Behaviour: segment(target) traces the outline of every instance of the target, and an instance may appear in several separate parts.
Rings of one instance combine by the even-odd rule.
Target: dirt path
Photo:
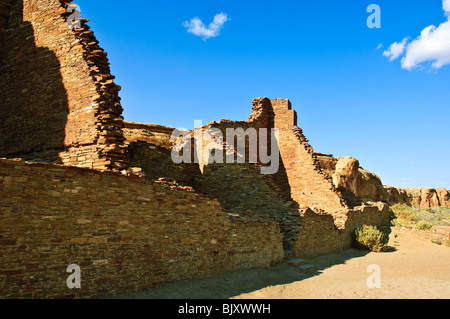
[[[251,293],[239,295],[239,298],[326,298],[386,298],[390,299],[397,298],[450,298],[450,248],[437,245],[419,238],[409,231],[402,231],[394,228],[390,238],[390,245],[394,247],[394,251],[383,253],[371,253],[358,257],[358,252],[354,250],[348,250],[341,254],[336,254],[320,257],[309,261],[318,267],[320,274],[294,283],[265,288]],[[380,270],[380,280],[381,288],[367,288],[367,279],[372,273],[367,272],[367,267],[373,264],[378,265]],[[397,238],[393,237],[397,234]]]
[[[312,298],[376,298],[389,299],[400,298],[404,299],[413,298],[450,298],[450,248],[434,244],[427,240],[421,239],[409,231],[404,231],[394,228],[391,234],[389,245],[396,248],[389,252],[381,253],[366,253],[353,249],[347,250],[342,253],[327,255],[308,261],[317,266],[317,270],[310,273],[299,271],[294,267],[284,264],[268,269],[257,269],[240,271],[207,279],[180,282],[169,284],[159,288],[154,288],[138,293],[121,296],[121,298],[186,298],[190,299],[207,298],[295,299]],[[381,288],[367,288],[367,279],[372,273],[367,272],[368,265],[378,265],[380,270],[380,278]]]

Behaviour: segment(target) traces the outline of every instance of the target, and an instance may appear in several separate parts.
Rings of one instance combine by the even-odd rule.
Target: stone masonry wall
[[[194,174],[198,170],[198,166],[193,163],[185,163],[175,164],[171,157],[171,150],[176,141],[172,139],[172,132],[176,129],[168,127],[154,124],[144,124],[124,121],[124,126],[123,130],[125,138],[125,143],[128,148],[131,167],[140,167],[148,179],[153,180],[157,180],[161,178],[167,178],[172,179],[182,185],[188,186],[193,185]]]
[[[280,164],[278,172],[272,175],[278,189],[286,199],[296,201],[300,207],[315,207],[340,217],[340,212],[348,208],[343,197],[334,186],[331,178],[322,173],[317,159],[312,148],[297,125],[297,114],[291,107],[289,100],[279,99],[257,98],[253,101],[252,112],[248,121],[237,121],[221,120],[217,122],[213,122],[200,128],[195,129],[191,134],[194,138],[197,132],[202,131],[202,147],[207,149],[207,145],[215,143],[220,149],[223,145],[224,163],[226,154],[236,150],[229,149],[230,141],[226,140],[227,136],[226,132],[227,128],[236,129],[241,128],[244,132],[253,127],[258,135],[261,128],[265,128],[269,132],[274,128],[278,130],[278,145],[280,153]],[[219,142],[213,134],[207,132],[212,129],[217,129],[222,132],[223,140]],[[235,154],[244,158],[247,163],[249,158],[248,137],[246,135],[246,154]],[[203,171],[203,166],[208,165],[208,157],[203,159],[200,155],[200,170]],[[261,152],[259,142],[257,151],[258,155],[257,163],[261,164],[259,156]],[[267,148],[266,152],[270,153],[270,136],[269,134]]]
[[[326,175],[322,174],[313,150],[304,136],[302,130],[297,125],[297,119],[296,112],[291,109],[291,104],[289,100],[279,99],[271,100],[274,114],[274,127],[279,129],[279,147],[283,166],[288,179],[289,186],[292,199],[299,203],[300,207],[314,207],[324,210],[328,213],[338,215],[338,212],[348,208],[344,199],[334,186],[331,180]]]
[[[302,220],[301,226],[298,231],[297,241],[293,251],[293,256],[304,258],[312,258],[326,254],[337,253],[349,248],[353,247],[352,233],[357,226],[366,225],[371,225],[381,227],[389,225],[390,216],[389,215],[389,205],[382,203],[377,203],[377,205],[357,207],[348,211],[346,220],[342,227],[337,228],[332,215],[322,213],[314,211],[309,208],[301,212]]]
[[[0,298],[87,298],[111,296],[177,280],[198,278],[253,267],[264,267],[281,261],[284,257],[280,229],[277,223],[246,216],[233,217],[227,214],[215,198],[160,184],[152,183],[135,176],[122,176],[115,173],[47,164],[27,163],[14,160],[0,160]],[[81,289],[69,290],[66,285],[67,267],[70,263],[81,266]]]
[[[126,142],[126,143],[139,142],[145,142],[150,144],[167,148],[171,148],[175,143],[176,141],[172,139],[172,134],[175,129],[170,127],[154,124],[147,124],[125,121],[124,120],[123,132]],[[187,133],[190,131],[182,131]]]
[[[227,211],[234,212],[251,212],[257,215],[279,223],[283,234],[284,248],[289,250],[297,246],[299,229],[303,223],[303,217],[299,213],[299,208],[313,207],[324,214],[330,216],[333,223],[327,226],[334,231],[324,231],[322,235],[334,234],[336,229],[345,229],[349,210],[343,197],[335,188],[331,178],[323,174],[311,146],[296,125],[296,116],[288,100],[270,100],[266,98],[258,98],[253,101],[252,113],[247,121],[220,120],[195,129],[189,136],[194,139],[198,154],[200,144],[204,151],[214,144],[214,151],[210,150],[206,156],[198,155],[199,163],[193,179],[193,186],[196,191],[216,196]],[[246,153],[240,153],[231,147],[227,129],[242,129],[243,133],[253,128],[257,135],[261,128],[274,128],[279,129],[280,167],[276,174],[263,175],[258,151],[257,163],[249,163],[249,135],[245,135]],[[236,158],[243,158],[245,163],[227,162],[226,155],[235,152]],[[302,244],[317,246],[314,239],[309,240],[302,236]],[[340,241],[351,239],[347,234],[340,236]],[[321,242],[323,249],[328,249],[331,243]],[[215,163],[210,162],[210,157],[214,157]],[[222,149],[222,154],[216,153]],[[223,160],[218,164],[216,160]]]
[[[226,211],[235,214],[253,214],[267,220],[276,221],[280,226],[281,232],[283,235],[283,247],[291,250],[297,240],[296,236],[301,223],[301,219],[298,210],[298,204],[292,201],[284,199],[276,189],[276,186],[272,180],[270,175],[262,175],[258,164],[241,163],[227,164],[214,163],[205,166],[203,172],[196,172],[194,179],[194,189],[199,192],[217,197]]]
[[[195,146],[194,151],[198,160],[194,173],[192,186],[198,192],[217,197],[221,204],[228,212],[240,214],[245,213],[254,214],[265,219],[275,221],[279,224],[283,235],[283,245],[285,249],[291,249],[295,243],[297,230],[300,224],[300,216],[298,210],[298,204],[285,195],[277,182],[271,174],[262,174],[261,169],[263,165],[260,158],[261,144],[259,138],[259,130],[263,128],[270,129],[269,117],[270,101],[266,98],[260,98],[253,101],[252,113],[248,121],[237,121],[225,120],[215,121],[194,130],[189,136]],[[251,141],[256,147],[250,152]],[[232,137],[228,134],[230,130],[235,133]],[[245,145],[244,149],[239,149],[238,145]],[[230,156],[234,157],[231,161],[226,157]],[[239,129],[244,134],[240,136]],[[270,136],[267,142],[270,146]],[[211,157],[214,157],[214,162],[211,162]],[[261,145],[264,149],[269,146]]]
[[[127,167],[128,161],[122,130],[122,109],[118,92],[120,88],[113,81],[106,54],[99,46],[93,33],[86,24],[87,20],[81,20],[81,28],[69,28],[67,22],[67,5],[72,1],[44,0],[28,0],[24,1],[2,0],[0,7],[0,42],[0,119],[3,123],[0,127],[0,156],[20,157],[32,160],[62,163],[67,165],[103,169],[121,170]],[[8,11],[6,29],[5,27],[5,7]]]
[[[171,150],[165,147],[156,145],[149,143],[140,141],[130,143],[128,147],[132,167],[137,167],[141,168],[148,180],[157,180],[161,178],[167,178],[172,179],[181,185],[192,186],[195,173],[199,171],[198,166],[192,163],[182,163],[178,164],[174,163],[171,157]]]
[[[332,216],[336,227],[340,229],[344,228],[348,218],[348,206],[342,195],[334,186],[331,178],[323,174],[317,158],[308,142],[302,133],[301,129],[296,126],[296,113],[292,110],[289,100],[270,100],[266,98],[257,98],[253,100],[252,111],[248,121],[239,121],[221,120],[217,122],[212,122],[190,133],[189,138],[193,138],[199,155],[200,144],[204,151],[208,149],[210,145],[214,145],[214,151],[205,152],[206,156],[197,155],[199,169],[195,170],[192,187],[200,192],[216,196],[228,211],[240,210],[253,212],[259,216],[277,221],[280,225],[284,238],[284,247],[289,250],[296,245],[298,229],[302,223],[302,219],[298,212],[299,208],[312,207]],[[277,128],[279,133],[278,144],[280,151],[280,162],[278,173],[266,175],[261,174],[260,142],[257,151],[257,163],[249,164],[249,134],[245,135],[245,153],[240,153],[231,147],[227,129],[241,129],[244,133],[251,129],[255,129],[257,137],[261,128]],[[243,158],[246,163],[227,162],[227,155],[234,153],[236,159]],[[210,162],[211,156],[216,161],[222,159],[222,163]],[[222,155],[216,152],[222,149]],[[142,154],[139,158],[147,158]],[[234,147],[239,142],[235,140]],[[269,149],[269,145],[263,146]]]

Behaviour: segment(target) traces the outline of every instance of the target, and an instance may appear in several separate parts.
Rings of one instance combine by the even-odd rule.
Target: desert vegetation
[[[446,207],[442,207],[422,209],[411,207],[405,204],[396,204],[390,207],[392,225],[400,227],[407,227],[425,230],[428,230],[432,228],[432,226],[450,226],[450,208]]]
[[[450,226],[450,208],[446,207],[442,207],[421,209],[408,206],[404,204],[396,204],[390,207],[391,221],[393,226],[401,227],[419,230],[432,231],[434,226]],[[450,238],[445,239],[432,239],[431,242],[442,245],[443,244],[450,247]]]
[[[389,240],[389,236],[384,232],[376,227],[375,226],[363,225],[364,226],[359,226],[355,228],[354,235],[355,243],[357,248],[363,250],[368,250],[374,252],[381,252],[386,251],[387,245]]]

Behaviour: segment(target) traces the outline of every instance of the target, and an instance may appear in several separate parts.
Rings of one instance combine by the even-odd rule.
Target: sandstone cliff
[[[450,190],[442,188],[434,189],[436,188],[397,188],[389,186],[385,186],[386,194],[386,201],[390,203],[403,203],[412,206],[420,208],[443,207],[450,207]]]
[[[334,184],[342,193],[351,206],[358,205],[362,202],[379,201],[387,202],[390,204],[402,203],[419,208],[443,207],[450,207],[450,190],[442,188],[437,189],[433,188],[397,188],[390,186],[384,186],[380,178],[373,173],[368,171],[361,167],[358,160],[351,157],[345,156],[338,158],[328,154],[315,153],[321,169],[323,173],[332,179]]]

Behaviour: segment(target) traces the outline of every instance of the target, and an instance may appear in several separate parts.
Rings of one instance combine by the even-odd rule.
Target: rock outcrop
[[[450,190],[443,188],[398,188],[390,186],[384,186],[380,178],[373,173],[361,167],[358,160],[354,158],[346,156],[336,158],[329,154],[315,153],[320,167],[323,173],[332,179],[335,187],[339,189],[350,206],[355,206],[361,204],[361,202],[374,202],[383,201],[392,205],[398,203],[402,203],[419,208],[446,207],[450,207]]]
[[[338,188],[345,188],[351,191],[355,196],[360,197],[360,190],[359,167],[359,161],[351,157],[345,156],[339,159],[336,164],[334,173],[332,177],[334,185]]]
[[[433,188],[406,188],[404,189],[387,186],[385,188],[387,194],[386,201],[390,203],[403,203],[414,207],[421,208],[446,207],[450,207],[450,190],[442,188],[437,189]]]
[[[385,201],[391,204],[395,204],[397,203],[402,204],[406,204],[411,206],[411,199],[410,194],[409,194],[403,189],[390,186],[384,186],[385,196]]]
[[[440,201],[441,206],[450,207],[450,189],[441,188],[437,188],[439,189],[436,189],[438,197]]]

